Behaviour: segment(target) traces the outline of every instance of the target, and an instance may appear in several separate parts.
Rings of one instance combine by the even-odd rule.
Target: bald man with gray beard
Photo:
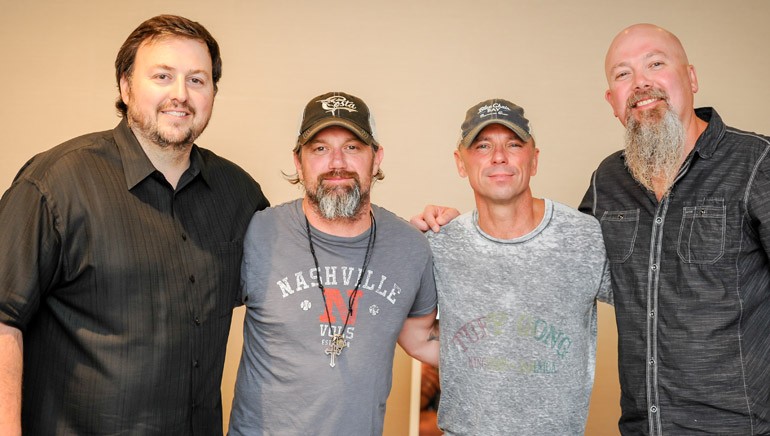
[[[770,263],[768,259],[770,210],[770,142],[767,137],[726,126],[714,108],[694,108],[694,95],[698,90],[697,76],[679,40],[671,32],[650,24],[637,24],[622,31],[613,41],[607,53],[605,67],[609,88],[605,93],[615,115],[626,128],[626,147],[605,159],[593,175],[580,209],[599,218],[610,264],[618,329],[622,415],[619,424],[621,434],[770,434],[770,317]]]

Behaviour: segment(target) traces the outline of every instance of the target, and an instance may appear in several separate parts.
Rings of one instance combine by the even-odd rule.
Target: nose
[[[187,83],[184,77],[178,77],[172,86],[170,98],[173,100],[176,100],[180,102],[184,102],[188,99],[188,94]]]
[[[329,167],[332,169],[338,169],[345,168],[346,166],[345,156],[343,150],[339,147],[332,147],[330,151],[330,158]]]
[[[634,75],[634,89],[641,90],[650,88],[652,85],[651,81],[647,75],[643,72],[639,72]]]
[[[492,163],[498,163],[502,164],[507,163],[507,157],[508,157],[506,152],[505,145],[495,145],[492,154]]]

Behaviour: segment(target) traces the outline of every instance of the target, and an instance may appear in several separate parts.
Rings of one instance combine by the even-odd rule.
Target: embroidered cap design
[[[337,110],[345,110],[349,112],[357,112],[355,103],[349,100],[343,96],[333,96],[322,100],[318,100],[321,104],[322,109],[332,114],[332,116],[337,116]]]
[[[507,106],[496,102],[492,104],[480,107],[478,111],[478,115],[482,118],[493,115],[507,116],[511,109]]]

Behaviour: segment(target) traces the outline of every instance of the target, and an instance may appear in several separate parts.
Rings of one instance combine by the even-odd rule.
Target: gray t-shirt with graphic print
[[[538,227],[528,234],[512,240],[500,240],[485,234],[478,226],[475,210],[460,216],[435,234],[428,232],[434,258],[441,324],[441,397],[439,409],[439,425],[449,435],[579,435],[584,433],[594,375],[597,328],[596,300],[611,302],[607,259],[599,223],[592,217],[561,204],[546,199],[545,215]]]
[[[373,205],[376,233],[369,264],[363,274],[360,289],[353,303],[353,313],[344,329],[349,299],[361,271],[369,239],[369,231],[352,238],[336,237],[310,228],[321,273],[316,271],[310,251],[301,199],[255,213],[245,237],[242,271],[243,301],[247,308],[244,329],[244,347],[237,378],[229,435],[381,435],[386,402],[391,387],[392,365],[397,338],[405,318],[430,314],[437,305],[431,253],[427,240],[407,223],[390,212]],[[330,367],[331,356],[325,352],[334,333],[342,333],[348,346],[336,358],[336,367]],[[319,275],[325,288],[327,312],[318,284]]]

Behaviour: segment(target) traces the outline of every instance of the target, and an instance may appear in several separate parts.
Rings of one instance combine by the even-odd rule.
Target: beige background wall
[[[384,167],[387,178],[374,189],[374,201],[407,218],[429,202],[453,205],[465,211],[473,206],[467,182],[457,177],[451,154],[465,109],[478,101],[495,96],[507,97],[523,106],[533,124],[541,151],[539,172],[533,183],[536,194],[577,206],[593,169],[605,155],[619,148],[622,131],[604,100],[603,57],[609,41],[622,28],[634,22],[655,22],[679,34],[698,72],[701,88],[696,103],[716,106],[728,124],[770,134],[769,35],[770,2],[766,0],[716,1],[709,0],[651,1],[507,1],[473,0],[311,1],[185,0],[116,2],[83,0],[1,1],[0,6],[0,129],[3,135],[0,181],[3,191],[27,157],[81,133],[112,128],[118,121],[111,107],[117,94],[112,63],[118,48],[130,31],[144,19],[160,13],[176,13],[200,21],[217,37],[223,49],[224,73],[211,124],[198,143],[239,163],[260,182],[274,204],[296,197],[301,193],[282,179],[280,170],[292,171],[290,152],[302,106],[310,98],[328,90],[344,90],[361,96],[373,107],[386,153]],[[600,356],[588,435],[615,435],[618,397],[613,316],[611,308],[601,308]],[[386,434],[398,435],[407,433],[410,363],[399,357]],[[227,407],[238,357],[242,311],[234,321],[233,342],[223,389]]]

